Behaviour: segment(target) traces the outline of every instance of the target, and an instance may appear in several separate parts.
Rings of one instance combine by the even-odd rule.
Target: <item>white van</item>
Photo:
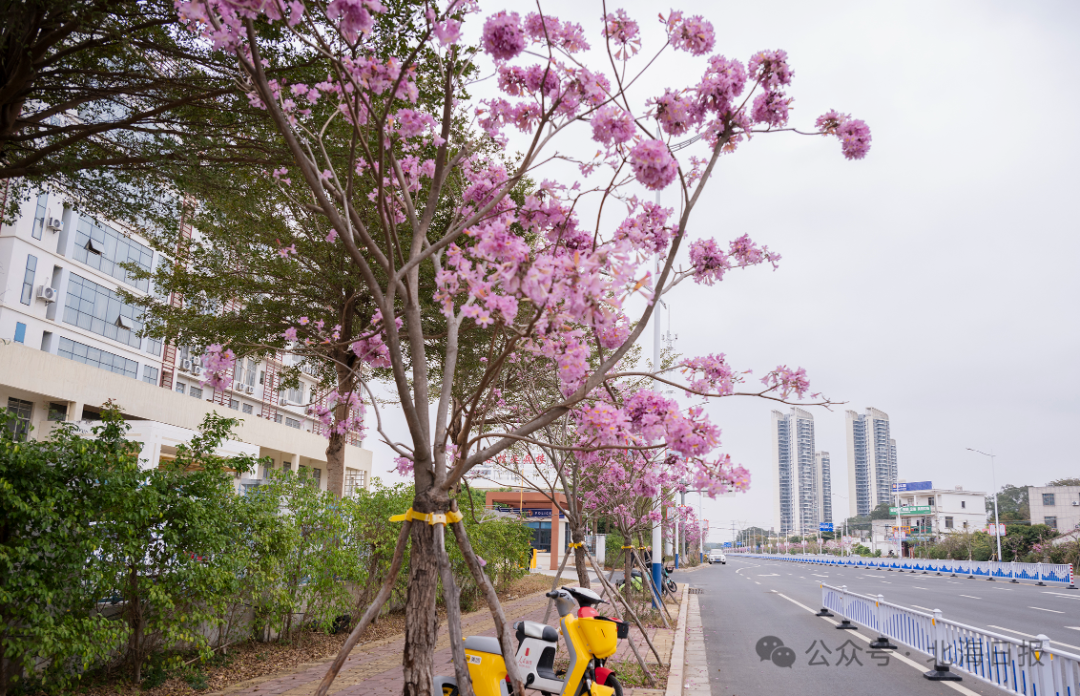
[[[722,550],[718,549],[710,549],[708,556],[708,560],[710,564],[717,562],[722,564],[726,564],[726,557]]]

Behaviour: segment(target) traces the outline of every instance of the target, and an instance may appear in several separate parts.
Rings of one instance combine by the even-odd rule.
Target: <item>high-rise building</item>
[[[889,415],[871,406],[862,414],[850,410],[846,411],[846,439],[847,445],[850,516],[866,516],[878,505],[891,499],[893,485],[897,479],[897,465],[896,442],[891,438]]]
[[[831,461],[829,452],[822,451],[815,454],[815,474],[818,485],[817,494],[819,509],[819,522],[828,523],[833,523],[831,492]]]
[[[774,501],[774,512],[781,535],[804,534],[816,534],[821,517],[821,480],[815,458],[814,418],[809,412],[799,408],[792,408],[791,414],[772,411],[772,444],[774,468],[777,474],[777,484]]]

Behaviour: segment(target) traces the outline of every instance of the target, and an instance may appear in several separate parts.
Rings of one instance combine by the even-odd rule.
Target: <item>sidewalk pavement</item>
[[[401,664],[405,637],[399,636],[357,645],[347,659],[329,692],[332,696],[395,696],[401,693],[403,675]],[[303,664],[292,672],[265,676],[232,685],[210,696],[309,696],[315,692],[333,658]],[[504,613],[510,623],[523,620],[543,621],[548,599],[538,593],[503,604]],[[495,636],[494,622],[489,612],[485,609],[462,616],[463,636],[481,635]],[[444,622],[440,626],[434,661],[436,674],[453,674],[449,637]],[[649,629],[650,637],[664,661],[669,663],[675,634],[673,629]],[[631,637],[646,663],[655,663],[655,658],[636,629],[631,631]],[[619,648],[612,661],[636,661],[626,641],[620,641]],[[636,689],[626,688],[625,696],[661,696],[663,689]],[[558,627],[558,617],[553,610],[549,624]]]

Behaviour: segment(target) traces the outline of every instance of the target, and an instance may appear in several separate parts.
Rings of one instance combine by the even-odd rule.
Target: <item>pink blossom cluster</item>
[[[624,238],[630,241],[634,247],[656,254],[664,254],[678,229],[667,226],[667,220],[674,210],[670,208],[663,208],[654,203],[644,202],[642,212],[627,218],[623,222],[617,229],[615,235],[617,239]]]
[[[689,384],[692,389],[698,392],[716,394],[722,396],[732,395],[734,389],[734,385],[741,380],[741,374],[736,372],[727,364],[725,355],[721,353],[686,359],[681,366],[682,373],[690,378]]]
[[[721,250],[714,239],[704,240],[695,240],[690,247],[690,259],[692,267],[692,274],[696,283],[709,285],[722,280],[726,271],[734,267],[744,268],[769,261],[775,269],[782,256],[770,251],[767,246],[759,247],[746,234],[730,242],[728,252]]]
[[[711,51],[715,44],[715,34],[712,24],[698,15],[684,18],[682,12],[672,11],[666,21],[669,37],[669,41],[676,50],[686,51],[695,56],[705,55]]]
[[[767,90],[773,90],[790,84],[794,73],[787,64],[787,51],[779,50],[770,51],[766,50],[754,54],[749,61],[748,70],[750,78],[758,83]]]
[[[779,91],[765,91],[756,97],[752,105],[751,117],[755,123],[763,123],[769,126],[782,126],[787,123],[790,104],[792,100]]]
[[[517,56],[525,49],[526,39],[520,16],[515,12],[508,13],[503,10],[488,18],[484,25],[482,35],[482,43],[484,50],[496,60],[501,61],[509,60]]]
[[[832,110],[817,118],[815,126],[824,134],[834,135],[840,139],[842,144],[842,152],[847,159],[851,160],[864,158],[870,149],[871,137],[869,128],[863,120],[851,119],[849,115]]]
[[[365,405],[354,390],[342,395],[335,389],[307,408],[308,414],[314,416],[325,428],[324,434],[328,437],[333,434],[344,435],[348,433],[355,433],[362,438],[365,430],[364,423]],[[344,418],[337,419],[337,407],[343,404],[346,408]]]
[[[619,145],[625,143],[633,138],[636,128],[633,118],[629,113],[614,105],[602,106],[596,111],[591,120],[593,139],[607,146]]]
[[[659,190],[665,188],[675,180],[678,172],[678,164],[666,145],[660,140],[644,140],[633,147],[630,152],[630,161],[631,167],[637,180],[649,190]]]
[[[374,26],[374,19],[371,13],[380,14],[386,12],[386,8],[377,0],[332,0],[327,8],[326,15],[331,20],[340,19],[339,30],[344,38],[351,44],[355,44],[359,36],[370,34]]]
[[[383,321],[380,310],[376,310],[371,321],[371,326],[366,336],[355,341],[350,346],[350,350],[362,361],[374,367],[381,368],[391,367],[389,349],[385,342],[385,330],[382,326]],[[396,328],[401,329],[402,321],[400,317],[395,319]]]
[[[780,365],[760,380],[771,391],[776,390],[784,400],[793,393],[800,399],[804,398],[805,394],[809,389],[809,380],[803,368],[793,370],[784,365]]]
[[[529,38],[535,42],[547,44],[561,49],[570,54],[589,49],[589,44],[585,38],[583,27],[579,24],[561,21],[556,17],[546,15],[542,17],[537,13],[531,13],[526,16],[524,23],[524,29]]]
[[[217,390],[227,390],[231,385],[232,372],[236,361],[236,357],[233,351],[225,348],[220,344],[210,344],[206,349],[202,362],[206,373],[204,378],[200,380],[201,384]]]
[[[618,9],[613,13],[608,14],[604,20],[604,37],[614,45],[616,50],[614,54],[617,59],[624,60],[637,53],[641,47],[640,28],[637,22],[631,19],[623,9]]]
[[[704,110],[699,101],[687,92],[678,92],[667,89],[663,95],[648,102],[655,108],[655,116],[664,132],[673,136],[680,136],[697,127],[702,121],[704,114]]]

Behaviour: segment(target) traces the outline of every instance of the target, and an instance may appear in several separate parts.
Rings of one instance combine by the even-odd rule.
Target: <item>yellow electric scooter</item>
[[[521,622],[516,625],[519,643],[516,659],[525,681],[525,687],[560,696],[621,696],[621,690],[610,670],[603,666],[604,660],[616,652],[619,634],[625,637],[625,626],[616,621],[598,616],[594,606],[603,600],[589,589],[565,587],[546,594],[554,600],[561,619],[561,631],[570,655],[570,664],[563,680],[547,674],[557,642],[554,629],[538,622]],[[472,636],[465,639],[466,660],[476,696],[513,696],[499,642],[493,637]],[[434,690],[446,696],[459,696],[456,681],[453,677],[435,677]]]

